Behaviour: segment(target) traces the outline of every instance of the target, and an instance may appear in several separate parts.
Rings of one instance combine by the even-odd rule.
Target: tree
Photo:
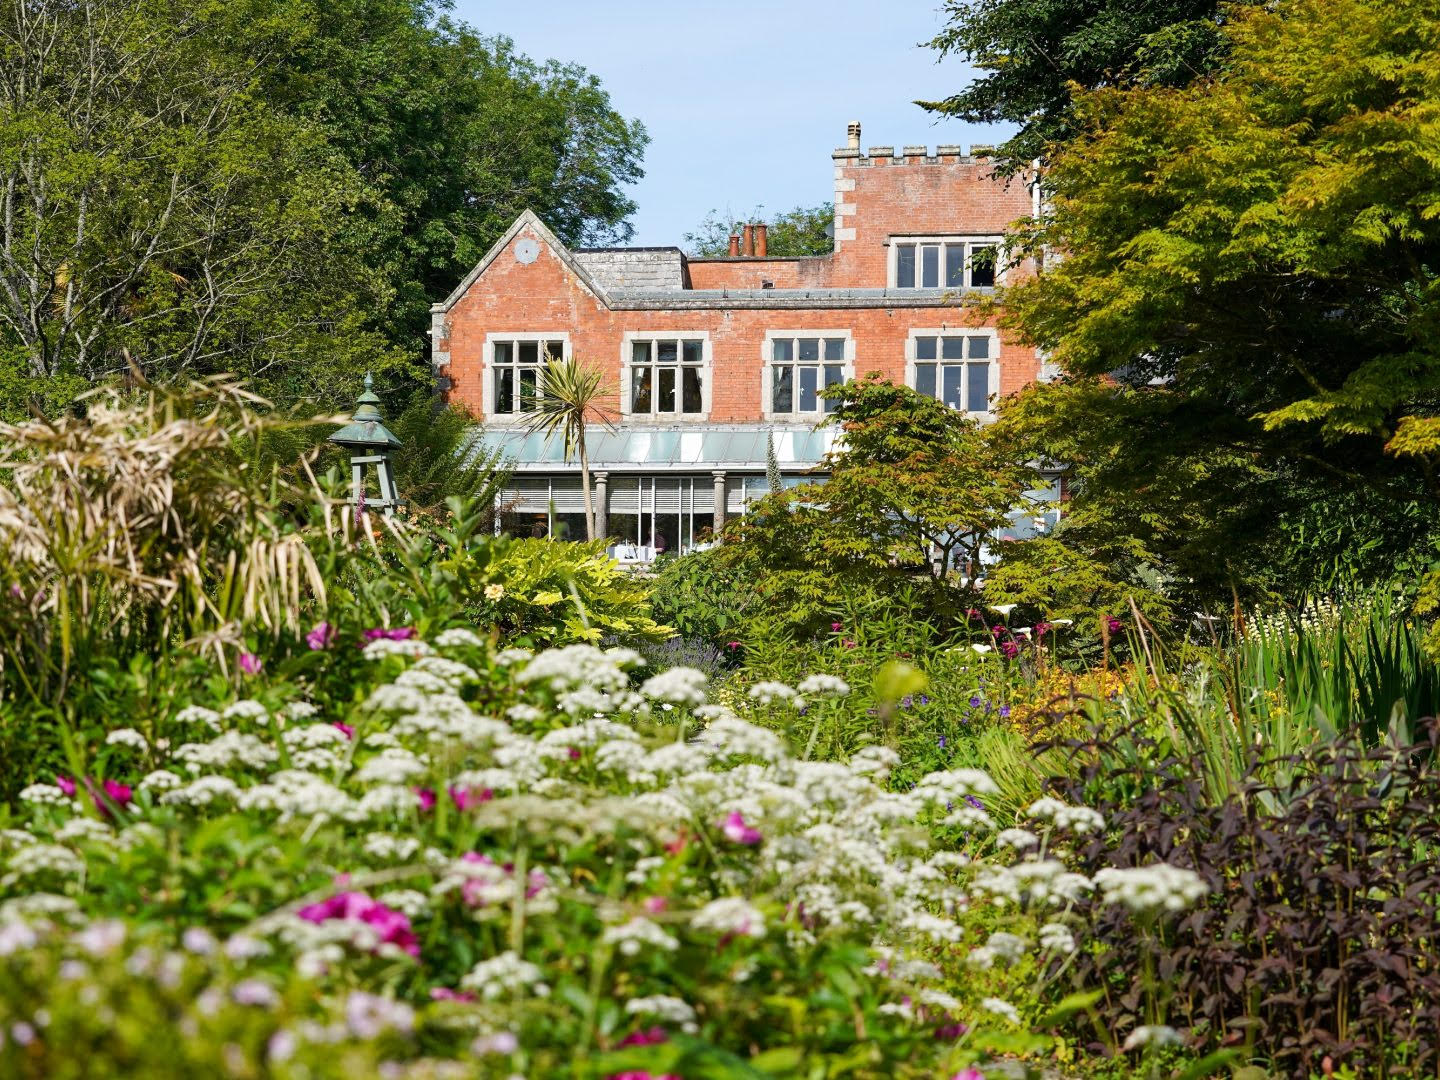
[[[624,242],[633,232],[628,220],[636,206],[625,190],[644,175],[641,163],[648,138],[642,124],[618,115],[598,79],[577,65],[529,59],[503,37],[487,37],[445,15],[451,4],[419,0],[269,0],[278,10],[293,2],[305,30],[282,41],[261,74],[267,97],[292,115],[322,126],[334,146],[369,182],[380,202],[369,220],[352,222],[388,283],[390,301],[373,312],[373,325],[418,357],[429,325],[429,304],[446,295],[524,209],[533,209],[562,240],[572,245]]]
[[[525,430],[552,437],[558,432],[562,437],[566,462],[574,455],[579,460],[585,512],[587,540],[595,541],[596,531],[590,478],[586,428],[590,423],[598,423],[613,431],[613,412],[607,402],[615,396],[615,389],[607,385],[602,371],[573,358],[548,358],[542,370],[537,389],[527,390],[521,409],[534,412],[525,421]]]
[[[823,391],[840,404],[828,419],[838,424],[844,436],[827,458],[828,478],[765,497],[727,527],[731,542],[719,548],[728,564],[748,569],[778,610],[790,610],[796,622],[817,621],[828,603],[844,588],[887,591],[913,587],[926,592],[934,609],[962,609],[974,599],[969,589],[990,538],[1010,523],[1010,513],[1026,504],[1026,491],[1040,485],[1037,472],[1010,444],[940,402],[884,380],[877,374]]]
[[[1200,596],[1214,601],[1268,585],[1263,568],[1291,526],[1314,506],[1355,505],[1355,492],[1368,496],[1373,536],[1412,516],[1403,508],[1423,492],[1432,509],[1440,493],[1440,447],[1426,439],[1440,404],[1440,165],[1432,149],[1440,108],[1440,27],[1428,0],[1285,0],[1271,8],[1247,9],[1224,28],[1229,57],[1224,75],[1187,86],[1100,90],[1080,99],[1085,134],[1055,156],[1047,179],[1054,196],[1051,216],[1018,238],[1031,251],[1064,250],[1037,278],[1007,291],[1005,325],[1049,352],[1069,378],[1030,390],[1009,408],[1004,426],[1038,452],[1073,464],[1077,478],[1074,512],[1099,527],[1130,530]]]
[[[827,230],[833,225],[834,215],[833,203],[826,202],[813,207],[798,207],[777,216],[767,224],[767,255],[781,257],[798,257],[828,255],[834,251],[833,238]],[[711,209],[695,233],[688,233],[683,237],[687,252],[694,257],[715,257],[728,255],[730,235],[740,232],[744,224],[765,221],[762,207],[758,205],[744,221],[731,221],[732,214]]]
[[[377,302],[383,287],[354,246],[345,243],[341,220],[364,196],[364,181],[328,144],[319,128],[276,111],[256,93],[256,57],[226,57],[215,43],[233,38],[256,41],[252,21],[264,14],[264,4],[135,0],[80,0],[66,5],[0,0],[0,386],[4,413],[14,416],[34,394],[60,404],[87,383],[135,364],[150,378],[190,377],[228,370],[251,376],[290,370],[298,386],[319,397],[333,369],[392,360],[382,340],[360,328],[360,310]]]
[[[929,44],[943,56],[957,54],[987,72],[964,89],[940,101],[918,103],[927,109],[971,122],[1018,124],[1018,132],[999,148],[1003,168],[1013,172],[1078,134],[1073,94],[1076,89],[1087,90],[1133,81],[1143,84],[1177,86],[1215,71],[1224,57],[1223,25],[1226,8],[1217,0],[1155,0],[1141,4],[1126,0],[946,0],[947,25]]]

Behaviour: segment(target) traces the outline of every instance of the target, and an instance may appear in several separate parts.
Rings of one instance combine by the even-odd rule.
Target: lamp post
[[[380,399],[373,391],[373,378],[368,371],[364,379],[364,391],[357,399],[357,407],[350,422],[329,437],[327,441],[351,449],[352,485],[350,504],[359,507],[376,507],[389,517],[400,504],[390,459],[391,449],[402,445],[401,441],[385,427],[379,408]],[[378,476],[379,498],[366,499],[366,468],[374,464]]]

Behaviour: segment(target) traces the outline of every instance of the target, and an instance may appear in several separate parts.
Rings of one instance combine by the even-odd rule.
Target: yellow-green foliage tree
[[[1440,12],[1433,0],[1282,0],[1274,5],[1236,10],[1226,29],[1228,60],[1220,75],[1182,87],[1107,88],[1081,97],[1082,136],[1057,150],[1049,176],[1050,213],[1023,232],[1022,244],[1054,252],[1042,274],[1005,295],[1008,326],[1050,353],[1069,378],[1033,389],[1011,408],[1008,422],[1040,451],[1075,465],[1077,526],[1125,531],[1168,560],[1181,580],[1212,599],[1267,582],[1264,571],[1306,527],[1319,532],[1339,514],[1352,515],[1383,547],[1397,532],[1412,540],[1417,500],[1440,500],[1440,284]],[[1331,538],[1342,555],[1361,541],[1341,534]]]

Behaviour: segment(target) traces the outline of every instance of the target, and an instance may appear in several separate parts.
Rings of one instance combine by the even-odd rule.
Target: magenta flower
[[[133,791],[131,787],[113,780],[106,779],[103,783],[104,794],[112,803],[122,808],[129,805],[133,799]]]
[[[326,649],[333,643],[336,635],[335,629],[328,622],[322,621],[315,626],[306,636],[306,641],[311,651],[318,651]]]
[[[365,631],[363,637],[366,642],[382,639],[399,641],[408,640],[416,636],[414,627],[382,628],[377,627]]]
[[[72,797],[76,794],[77,786],[74,780],[69,777],[56,775],[56,784],[68,797]]]
[[[963,1070],[953,1075],[952,1080],[985,1080],[983,1073],[972,1067]]]
[[[1113,616],[1107,616],[1107,624],[1108,632],[1112,635],[1119,633],[1123,628],[1123,624],[1120,619]]]
[[[838,632],[843,628],[843,624],[839,622],[832,622],[831,627],[832,632]]]
[[[848,638],[843,640],[842,645],[848,649],[853,649],[857,647],[857,642]]]
[[[458,991],[443,987],[435,987],[430,990],[431,1000],[442,1001],[473,1002],[477,1000],[476,994],[466,991]]]
[[[731,842],[748,846],[753,846],[759,844],[763,838],[762,834],[756,829],[748,825],[739,811],[732,811],[725,819],[721,827],[723,833]]]
[[[419,944],[406,915],[379,902],[360,892],[341,892],[315,904],[304,906],[296,913],[300,919],[319,924],[334,919],[356,920],[366,923],[376,931],[382,944],[392,945],[413,956],[419,956]]]
[[[619,1046],[642,1046],[662,1044],[668,1041],[668,1035],[662,1027],[656,1026],[647,1029],[639,1029],[627,1035],[619,1042]]]
[[[341,731],[348,739],[353,741],[355,732],[354,727],[343,722],[339,721],[332,721],[332,726]]]
[[[732,651],[733,651],[741,647],[741,643],[737,640],[733,640],[726,643],[726,647]]]
[[[683,1080],[676,1074],[653,1074],[647,1071],[627,1071],[622,1073],[610,1074],[605,1080]]]
[[[469,810],[493,799],[493,793],[492,789],[466,788],[452,786],[448,788],[450,796],[458,810],[463,811]]]
[[[433,809],[436,803],[436,796],[434,790],[427,788],[416,787],[411,788],[417,797],[419,807],[422,812],[427,812]]]
[[[663,913],[668,908],[668,902],[665,897],[657,896],[652,896],[646,898],[643,902],[643,906],[647,914],[654,915]]]
[[[238,664],[240,669],[246,676],[253,676],[259,674],[263,666],[263,662],[255,653],[243,652],[239,655]]]
[[[999,649],[1006,658],[1013,659],[1018,655],[1019,649],[1016,643],[1012,641],[1004,641],[999,644]]]

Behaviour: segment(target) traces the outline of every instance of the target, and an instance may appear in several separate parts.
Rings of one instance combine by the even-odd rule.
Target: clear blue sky
[[[833,198],[832,149],[844,145],[847,122],[861,120],[863,146],[998,142],[1008,134],[1007,128],[940,121],[911,102],[944,97],[969,81],[973,72],[953,57],[937,64],[934,51],[921,47],[943,24],[937,0],[731,0],[725,4],[696,0],[528,0],[456,0],[454,14],[487,35],[509,35],[528,56],[578,62],[600,77],[621,114],[642,120],[652,137],[644,160],[645,177],[631,192],[637,203],[635,245],[679,245],[713,207],[743,215],[760,203],[769,214]]]

